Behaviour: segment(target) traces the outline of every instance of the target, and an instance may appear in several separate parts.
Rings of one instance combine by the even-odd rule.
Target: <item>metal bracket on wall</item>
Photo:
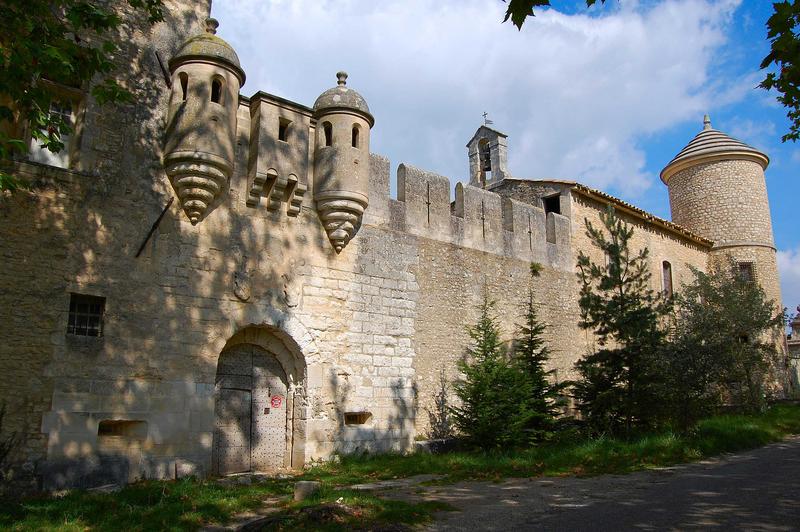
[[[174,197],[171,197],[160,214],[153,224],[150,230],[136,253],[134,257],[138,258],[145,246],[160,223],[164,215],[174,201]]]
[[[156,49],[155,54],[163,76],[165,82],[168,87],[172,89],[172,84],[171,77],[159,52]]]

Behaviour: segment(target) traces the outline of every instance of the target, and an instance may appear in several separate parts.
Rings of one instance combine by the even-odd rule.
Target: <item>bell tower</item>
[[[507,169],[507,135],[485,125],[481,125],[466,146],[468,150],[470,173],[470,185],[481,188],[485,188],[510,176]]]

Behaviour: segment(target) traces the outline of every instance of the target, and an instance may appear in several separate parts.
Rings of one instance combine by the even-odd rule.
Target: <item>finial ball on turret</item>
[[[207,19],[206,20],[206,32],[210,34],[215,35],[217,32],[217,28],[219,27],[219,23],[217,19],[213,18],[209,18]]]
[[[338,81],[336,83],[340,86],[345,86],[348,75],[347,72],[343,71],[339,71],[336,75]]]

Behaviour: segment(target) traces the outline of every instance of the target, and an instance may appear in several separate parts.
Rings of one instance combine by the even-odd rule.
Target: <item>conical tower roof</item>
[[[667,183],[668,179],[677,172],[688,167],[707,162],[728,159],[746,159],[758,162],[765,170],[769,162],[768,156],[762,152],[722,132],[711,127],[711,122],[709,116],[705,114],[703,130],[694,137],[666,166],[661,173],[662,182]]]

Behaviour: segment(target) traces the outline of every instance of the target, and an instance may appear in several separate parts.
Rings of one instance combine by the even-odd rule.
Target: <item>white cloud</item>
[[[781,279],[781,286],[783,305],[789,308],[789,313],[794,313],[797,306],[800,305],[800,247],[787,250],[779,250],[777,258],[779,272]]]
[[[777,136],[775,123],[769,120],[760,120],[756,121],[739,117],[735,117],[722,128],[730,135],[768,153],[773,152],[770,148],[774,143]]]
[[[726,84],[711,76],[716,51],[725,43],[725,30],[740,0],[671,0],[643,7],[637,2],[621,2],[619,8],[592,9],[599,16],[569,15],[543,9],[519,31],[500,22],[504,6],[495,0],[362,0],[214,1],[214,16],[221,20],[220,35],[230,41],[238,51],[248,76],[245,94],[263,90],[310,105],[319,93],[335,84],[334,73],[341,68],[350,72],[349,84],[365,96],[377,120],[372,135],[373,151],[390,156],[394,165],[405,161],[463,181],[467,176],[466,142],[480,123],[482,111],[488,111],[497,128],[509,134],[510,171],[521,177],[574,179],[630,196],[643,193],[656,179],[646,168],[646,156],[635,140],[690,118],[699,118],[713,104],[738,100],[754,82],[748,78]]]

